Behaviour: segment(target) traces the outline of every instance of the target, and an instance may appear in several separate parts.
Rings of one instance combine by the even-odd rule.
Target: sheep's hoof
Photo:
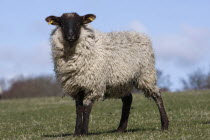
[[[126,129],[119,128],[118,127],[117,132],[123,133],[127,131]]]
[[[81,133],[74,133],[73,136],[75,137],[79,137],[85,135]]]
[[[162,131],[167,130],[168,130],[169,122],[170,121],[165,121],[167,122],[163,124],[161,128]]]
[[[163,131],[168,130],[168,126],[164,126],[160,129]]]
[[[74,133],[73,135],[74,137],[87,136],[89,134],[86,132],[82,132],[80,133]]]

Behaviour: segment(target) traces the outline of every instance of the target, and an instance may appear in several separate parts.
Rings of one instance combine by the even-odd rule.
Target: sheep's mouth
[[[69,44],[73,44],[77,43],[78,39],[65,39]]]
[[[73,43],[77,41],[78,40],[73,39],[70,39],[66,40],[70,43]]]
[[[77,38],[72,38],[64,37],[64,40],[70,43],[73,43],[77,41],[79,39]]]

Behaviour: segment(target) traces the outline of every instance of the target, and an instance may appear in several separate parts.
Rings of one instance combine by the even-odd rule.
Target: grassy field
[[[95,139],[93,140],[102,139],[125,139],[131,140],[136,139],[141,140],[179,140],[210,140],[210,91],[199,91],[195,92],[191,92],[171,94],[164,93],[162,94],[165,102],[165,106],[170,120],[170,126],[168,131],[161,132],[160,125],[159,113],[155,104],[152,100],[147,99],[142,95],[135,93],[129,121],[128,132],[124,133],[118,133],[114,132],[118,125],[121,113],[121,100],[107,100],[103,102],[98,102],[94,105],[90,121],[90,135],[82,137],[73,137],[72,135],[74,130],[75,120],[75,109],[74,102],[69,97],[61,98],[57,97],[45,98],[21,99],[11,100],[4,100],[0,101],[0,139],[22,140],[37,139]]]

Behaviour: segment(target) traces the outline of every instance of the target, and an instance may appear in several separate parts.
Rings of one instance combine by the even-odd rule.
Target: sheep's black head
[[[85,24],[92,22],[96,17],[96,16],[92,14],[88,14],[83,16],[80,16],[76,13],[64,13],[61,17],[51,16],[50,16],[45,19],[49,24],[56,25],[61,27],[63,33],[64,39],[71,43],[73,43],[79,39],[81,28],[82,25]]]

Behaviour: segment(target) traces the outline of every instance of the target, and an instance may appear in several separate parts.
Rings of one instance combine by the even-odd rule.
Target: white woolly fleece
[[[81,34],[79,39],[73,46],[64,40],[61,29],[59,26],[51,33],[52,54],[54,62],[54,68],[57,78],[60,82],[65,93],[76,99],[78,98],[78,91],[85,91],[85,103],[87,104],[98,99],[111,98],[119,98],[129,94],[133,88],[133,87],[144,90],[146,96],[150,97],[153,93],[159,95],[159,90],[156,84],[156,75],[154,55],[150,39],[144,35],[136,32],[120,32],[102,33],[93,29],[88,25],[82,25]]]

